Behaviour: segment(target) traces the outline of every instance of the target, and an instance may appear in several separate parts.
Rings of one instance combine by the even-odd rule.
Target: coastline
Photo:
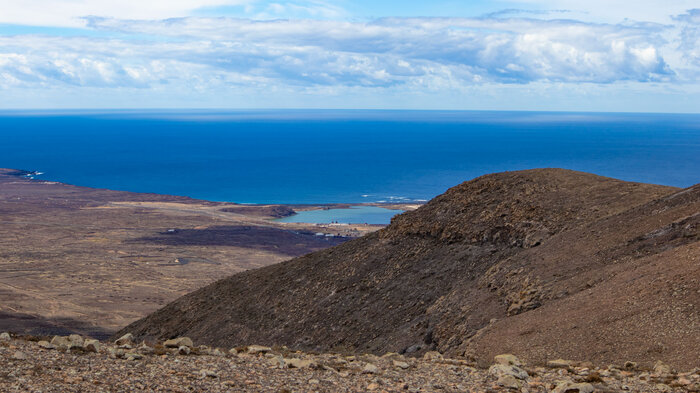
[[[59,184],[86,189],[99,190],[148,196],[158,195],[165,199],[190,200],[202,203],[215,204],[238,210],[244,210],[251,207],[250,214],[255,215],[266,215],[255,211],[255,209],[265,210],[274,207],[279,207],[291,210],[288,214],[279,215],[273,214],[268,214],[272,218],[280,218],[287,217],[300,212],[316,210],[345,209],[364,206],[377,207],[390,210],[410,211],[416,209],[427,202],[427,200],[415,200],[407,199],[407,202],[382,201],[380,202],[351,202],[317,203],[244,203],[232,201],[215,201],[196,198],[185,195],[181,195],[165,194],[153,192],[142,192],[126,190],[114,190],[107,188],[92,187],[50,180],[39,179],[35,178],[46,173],[35,170],[31,170],[7,168],[0,168],[0,176],[11,176],[28,180],[39,182],[43,184]]]

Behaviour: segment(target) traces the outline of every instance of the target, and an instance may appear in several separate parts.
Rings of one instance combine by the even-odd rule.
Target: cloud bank
[[[674,16],[672,24],[629,22],[615,24],[586,22],[564,19],[541,19],[512,12],[478,18],[386,18],[365,22],[299,19],[264,20],[194,17],[148,20],[89,17],[83,21],[93,31],[108,33],[107,37],[26,35],[0,36],[0,89],[54,89],[89,88],[112,89],[154,89],[178,91],[237,90],[284,90],[317,94],[338,94],[358,88],[379,92],[388,89],[410,92],[464,91],[486,85],[542,86],[568,84],[614,85],[631,83],[676,86],[698,83],[700,72],[700,9]]]

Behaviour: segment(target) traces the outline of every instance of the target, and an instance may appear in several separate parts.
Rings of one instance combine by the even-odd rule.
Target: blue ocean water
[[[182,195],[211,200],[245,203],[317,203],[427,200],[464,181],[491,172],[542,167],[561,167],[629,180],[685,187],[700,182],[700,115],[433,111],[357,111],[255,110],[226,112],[206,111],[58,111],[0,112],[0,167],[40,171],[45,179],[92,187]]]
[[[301,211],[294,215],[275,220],[281,222],[302,223],[330,223],[353,224],[388,224],[392,217],[404,211],[372,206],[352,206],[347,208],[313,210]]]

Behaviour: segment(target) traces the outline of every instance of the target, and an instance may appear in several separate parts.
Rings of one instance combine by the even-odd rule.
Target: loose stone
[[[90,339],[86,339],[84,342],[83,347],[86,351],[91,352],[99,352],[101,345],[99,341],[98,340]]]
[[[247,353],[250,354],[264,354],[268,352],[270,352],[273,350],[269,347],[262,346],[256,345],[251,345],[247,347]]]
[[[552,393],[593,393],[595,390],[593,386],[589,383],[573,383],[569,381],[565,381],[557,385],[557,386]]]
[[[363,374],[378,374],[379,372],[379,368],[375,365],[371,363],[367,363],[364,367],[362,371]]]
[[[27,360],[28,358],[28,356],[24,353],[20,351],[16,351],[13,355],[13,359],[18,360]]]
[[[180,337],[173,339],[167,340],[162,344],[167,348],[178,348],[182,346],[185,346],[190,348],[194,347],[194,345],[191,339],[187,337]]]
[[[56,349],[56,346],[52,344],[47,341],[43,340],[42,340],[37,343],[37,345],[40,347],[45,349],[50,350]]]
[[[496,364],[491,366],[488,370],[489,374],[499,377],[503,376],[508,375],[515,377],[515,378],[523,380],[528,378],[528,373],[524,370],[516,366],[507,365],[501,364]]]
[[[499,377],[497,381],[497,385],[510,389],[516,390],[521,388],[521,384],[519,380],[514,377],[510,375],[504,375],[500,377]]]
[[[393,363],[394,366],[404,370],[409,368],[410,367],[408,363],[407,362],[394,360]]]
[[[510,365],[515,366],[522,366],[522,364],[520,360],[515,356],[511,354],[501,354],[503,355],[499,355],[495,356],[494,360],[496,364]]]
[[[119,346],[124,345],[132,345],[134,337],[131,333],[127,333],[115,341],[115,344]]]

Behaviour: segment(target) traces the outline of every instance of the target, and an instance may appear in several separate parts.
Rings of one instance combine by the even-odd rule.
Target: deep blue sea
[[[45,172],[40,178],[85,186],[180,195],[211,200],[245,203],[345,203],[426,200],[463,181],[491,172],[543,167],[561,167],[629,180],[685,187],[700,182],[700,115],[433,111],[356,111],[256,110],[224,112],[208,111],[126,111],[0,112],[0,167]]]

